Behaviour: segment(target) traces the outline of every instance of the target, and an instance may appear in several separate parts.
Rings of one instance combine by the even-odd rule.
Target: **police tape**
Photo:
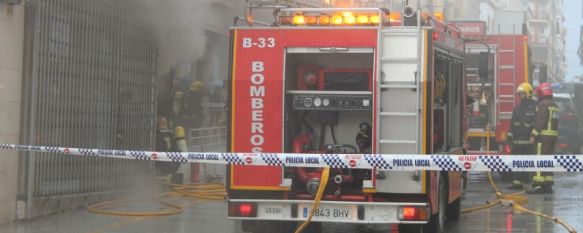
[[[548,172],[583,172],[583,155],[454,155],[442,154],[424,155],[414,154],[410,155],[404,154],[309,154],[283,153],[224,153],[202,152],[164,152],[121,150],[74,148],[5,144],[0,144],[0,149],[7,149],[24,151],[67,154],[76,156],[114,158],[187,163],[197,163],[243,165],[300,167],[319,167],[390,170],[395,171],[417,171],[421,170],[442,171],[483,171],[506,172],[531,172],[535,171]]]

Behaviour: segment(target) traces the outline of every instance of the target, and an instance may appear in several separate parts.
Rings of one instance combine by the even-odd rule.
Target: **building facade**
[[[22,68],[24,32],[24,7],[22,5],[14,5],[7,3],[0,3],[0,109],[2,109],[0,115],[0,143],[18,143],[20,135],[19,129],[22,103],[21,98]],[[16,218],[16,199],[18,175],[18,152],[14,151],[0,150],[0,225],[9,222]]]
[[[559,82],[565,79],[567,67],[565,54],[566,38],[566,30],[563,24],[565,19],[562,9],[564,2],[563,0],[547,0],[543,1],[523,0],[500,0],[502,9],[511,10],[524,10],[526,13],[526,21],[528,32],[529,43],[533,65],[531,68],[533,80],[535,84],[542,82]]]

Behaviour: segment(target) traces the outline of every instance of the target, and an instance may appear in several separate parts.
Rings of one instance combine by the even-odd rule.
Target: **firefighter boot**
[[[543,176],[539,175],[541,174],[537,172],[537,175],[533,177],[533,183],[531,187],[526,193],[529,194],[542,194],[547,193],[547,189],[545,184],[545,180]]]
[[[546,194],[547,193],[551,193],[553,192],[552,187],[554,184],[554,176],[552,175],[548,175],[548,173],[545,177],[544,175],[545,181],[543,185],[543,188]]]
[[[512,184],[508,185],[507,188],[511,190],[520,190],[524,189],[524,185],[522,181],[517,180],[513,180]]]

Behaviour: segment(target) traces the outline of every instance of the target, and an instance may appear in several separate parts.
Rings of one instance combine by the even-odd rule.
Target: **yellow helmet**
[[[197,80],[193,82],[192,83],[190,87],[190,90],[195,91],[200,91],[204,86],[203,82],[202,82],[198,80]]]
[[[527,82],[523,82],[525,83],[520,84],[516,91],[518,93],[523,92],[521,93],[525,93],[526,97],[526,98],[530,98],[532,94],[533,89],[532,85]]]

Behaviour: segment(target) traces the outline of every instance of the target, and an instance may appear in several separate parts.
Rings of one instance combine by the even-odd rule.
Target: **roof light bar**
[[[279,11],[277,17],[279,25],[300,26],[326,26],[330,25],[335,26],[363,26],[388,25],[391,20],[389,16],[389,11],[385,9],[375,8],[284,8]],[[396,17],[401,17],[398,13]]]

